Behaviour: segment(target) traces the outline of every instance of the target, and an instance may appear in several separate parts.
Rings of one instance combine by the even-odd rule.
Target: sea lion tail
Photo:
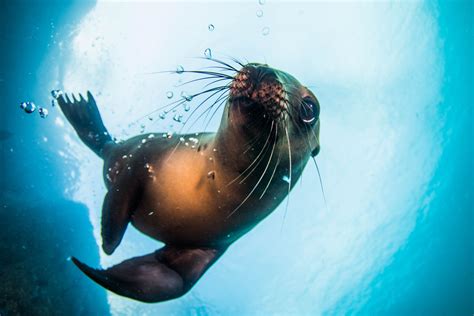
[[[56,99],[62,111],[75,130],[82,141],[95,153],[102,158],[103,156],[103,151],[107,144],[112,144],[114,143],[112,138],[105,127],[102,120],[96,103],[91,93],[87,90],[87,100],[79,93],[79,100],[72,94],[72,101],[67,94],[62,94]]]

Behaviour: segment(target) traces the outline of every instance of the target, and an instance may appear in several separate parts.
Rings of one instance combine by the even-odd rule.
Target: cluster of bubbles
[[[185,91],[181,91],[180,96],[184,101],[183,105],[184,111],[188,112],[191,108],[189,102],[192,102],[193,96]],[[183,114],[176,113],[176,109],[171,110],[174,114],[172,118],[174,122],[184,123]],[[211,60],[213,56],[211,48],[206,48],[204,51],[204,57]],[[185,73],[185,68],[181,65],[177,65],[175,72],[177,74],[181,74]],[[161,120],[165,120],[170,110],[164,110],[158,115]],[[267,36],[270,32],[270,27],[266,26],[262,28],[261,32],[263,36]],[[173,91],[167,91],[166,94],[167,99],[173,99],[174,95]],[[260,18],[263,17],[263,10],[259,8],[256,12],[256,16]],[[211,23],[207,27],[208,31],[213,32],[215,29],[215,25]],[[266,3],[266,0],[258,0],[259,5],[262,6]],[[151,121],[154,119],[149,116],[149,120]]]
[[[261,31],[261,33],[264,37],[265,36],[269,35],[270,31],[270,28],[268,26],[264,26]],[[256,12],[256,16],[259,18],[263,17],[263,11],[262,9],[258,9]],[[263,6],[264,5],[266,1],[264,0],[259,0],[259,5]]]
[[[261,32],[263,36],[265,36],[269,35],[270,31],[270,29],[268,26],[264,26],[266,27],[263,27]],[[262,18],[264,14],[263,10],[262,9],[258,9],[256,12],[256,16],[259,18]],[[208,25],[208,30],[212,32],[213,31],[215,30],[215,27],[212,23]],[[206,49],[205,53],[206,58],[211,58],[210,49]],[[266,3],[266,0],[258,0],[259,5],[262,6]],[[209,54],[210,55],[206,54],[209,50]]]
[[[38,109],[38,114],[39,114],[41,118],[46,118],[49,114],[49,110],[43,107],[37,107],[34,102],[28,101],[26,102],[22,102],[20,103],[20,107],[25,113],[30,114],[34,112]],[[57,104],[57,99],[64,93],[60,90],[53,90],[52,89],[51,94],[53,98],[51,105],[53,107]]]
[[[47,109],[42,107],[38,107],[36,106],[34,102],[33,102],[27,101],[29,102],[22,102],[20,103],[20,107],[25,113],[30,114],[36,111],[37,107],[38,109],[38,112],[41,118],[45,118],[47,117],[49,113]]]
[[[182,144],[183,142],[185,146],[192,146],[190,147],[195,149],[199,142],[199,139],[196,137],[189,137],[187,140],[185,137],[181,136],[179,139],[179,140]],[[195,133],[195,136],[199,136],[199,133]]]

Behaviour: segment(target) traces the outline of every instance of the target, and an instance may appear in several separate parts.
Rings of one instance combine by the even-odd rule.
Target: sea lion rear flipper
[[[104,270],[90,268],[75,258],[71,258],[78,268],[94,281],[109,290],[117,294],[145,302],[159,302],[179,297],[187,293],[212,264],[224,253],[225,249],[220,250],[211,248],[182,248],[170,246],[165,246],[154,253],[126,260],[119,264]]]
[[[87,95],[87,100],[79,93],[79,100],[73,94],[71,100],[67,94],[61,94],[57,99],[58,104],[66,117],[71,124],[82,141],[93,151],[100,157],[102,157],[102,151],[107,143],[113,143],[113,139],[109,134],[103,123],[97,105],[92,95],[88,90]]]

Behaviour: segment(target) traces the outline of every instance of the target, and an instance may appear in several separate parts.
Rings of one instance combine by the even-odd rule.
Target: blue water
[[[473,238],[473,92],[473,2],[333,3],[288,3],[251,1],[240,3],[102,3],[22,1],[1,5],[1,37],[0,98],[2,113],[0,126],[2,219],[0,226],[0,315],[68,313],[87,314],[260,315],[264,314],[325,315],[355,314],[360,315],[470,315],[474,313]],[[166,92],[180,96],[177,76],[151,76],[144,73],[159,70],[205,66],[204,61],[188,58],[202,55],[208,47],[216,57],[229,55],[252,61],[261,61],[291,73],[314,91],[321,103],[321,152],[318,159],[328,203],[325,207],[314,166],[308,164],[301,182],[292,191],[286,217],[285,204],[230,249],[186,296],[174,301],[152,305],[135,302],[106,292],[78,273],[66,257],[72,254],[93,265],[109,265],[156,249],[161,246],[130,228],[116,254],[109,258],[99,250],[99,212],[105,190],[100,175],[101,162],[81,144],[57,107],[51,107],[50,90],[57,88],[72,92],[94,91],[107,128],[120,139],[142,132],[176,130],[172,118],[136,120],[167,101]],[[50,110],[46,118],[22,112],[18,104],[29,100]],[[61,284],[76,284],[67,293]],[[217,128],[218,118],[209,125],[210,130]],[[201,88],[198,84],[185,87],[191,91]],[[62,305],[52,298],[63,297]],[[84,297],[79,305],[74,298]]]

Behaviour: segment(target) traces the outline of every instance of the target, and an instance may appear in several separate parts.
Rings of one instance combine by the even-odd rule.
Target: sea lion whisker
[[[255,166],[254,168],[253,166],[259,159],[260,157],[264,152],[268,144],[268,142],[270,139],[272,130],[273,130],[274,125],[274,121],[272,121],[270,128],[270,133],[268,133],[268,135],[262,148],[258,154],[253,160],[247,168],[243,171],[236,177],[225,186],[227,186],[231,185],[233,183],[243,176],[245,174],[253,167],[252,171],[257,167]],[[260,140],[261,138],[262,137],[257,138]]]
[[[221,97],[225,95],[226,91],[226,89],[221,89],[223,90],[218,90],[210,96],[194,109],[186,121],[185,124],[186,125],[196,112],[202,105],[205,102],[220,92],[222,92],[221,95],[219,95],[211,106],[208,106],[197,118],[189,127],[188,130],[189,131],[194,125],[204,114],[212,109],[212,106],[213,106],[218,102]]]
[[[263,155],[262,155],[258,158],[257,156],[258,161],[255,165],[245,176],[245,177],[240,180],[239,183],[240,184],[244,183],[244,182],[257,168],[263,160],[264,156],[265,158],[265,153],[267,152],[270,147],[271,146],[266,147],[266,146],[261,150],[263,151]],[[271,129],[269,134],[271,135],[273,131],[273,127],[275,127],[272,125]],[[240,174],[243,175],[244,173],[244,172]]]
[[[170,154],[166,161],[167,162],[168,162],[170,158],[171,158],[178,148],[181,142],[179,140],[177,143]],[[192,114],[191,114],[181,128],[179,134],[181,134],[186,124],[190,118]],[[223,90],[219,90],[214,93],[216,94]],[[192,112],[194,113],[199,107],[199,106]],[[206,101],[204,101],[199,105],[201,105]],[[189,131],[189,128],[188,129]]]
[[[169,161],[176,151],[181,143],[181,141],[177,141],[177,142],[173,149],[168,157],[165,162],[168,163]]]
[[[226,102],[226,98],[223,98],[222,100],[215,109],[211,116],[210,117],[204,128],[204,130],[207,130],[208,126],[217,112]],[[211,108],[212,110],[212,107]]]
[[[229,67],[221,66],[207,66],[209,67],[204,67],[201,69],[215,69],[224,71],[234,73],[238,72],[236,71],[238,70],[227,68]]]
[[[213,75],[217,77],[226,77],[229,79],[233,79],[233,77],[229,75],[223,73],[217,72],[206,71],[194,70],[182,70],[184,71],[180,71],[179,74],[185,73],[200,74],[209,75]],[[175,70],[169,70],[165,71],[158,71],[154,72],[144,73],[145,75],[158,74],[165,74],[163,73],[170,74],[174,74],[179,73]]]
[[[231,56],[229,56],[229,58],[240,66],[243,67],[245,66],[245,64],[236,58]],[[248,64],[248,61],[245,62]]]
[[[247,168],[236,177],[227,184],[226,187],[227,187],[236,181],[244,175],[257,161],[264,151],[266,147],[271,136],[271,132],[273,129],[274,125],[274,121],[272,121],[271,128],[271,130],[267,137],[263,147],[262,148],[257,156]]]
[[[179,99],[165,105],[157,108],[150,112],[138,118],[131,123],[131,124],[135,124],[139,121],[159,111],[167,108],[171,106],[173,106],[169,111],[171,111],[176,108],[187,102],[189,102],[185,99]],[[228,89],[228,86],[221,86],[217,87],[214,87],[198,93],[191,95],[191,98],[195,98],[207,93],[212,92],[219,89],[224,87]]]
[[[287,201],[284,214],[282,223],[281,230],[283,229],[283,225],[285,220],[289,204],[290,198],[292,179],[292,168],[291,149],[291,145],[287,126],[285,126],[286,137],[288,145],[288,157],[289,161],[288,168],[289,172],[288,173],[288,188]]]
[[[327,203],[324,188],[320,171],[315,157],[313,156],[311,157],[315,165],[317,171],[320,184],[322,193],[326,208],[327,210]],[[308,149],[311,151],[312,149],[309,139],[309,136],[306,136],[306,141]],[[314,131],[315,130],[310,129],[307,127],[306,126],[307,131],[309,129],[312,133],[314,137],[317,137]]]
[[[197,57],[198,59],[202,59],[211,61],[219,64],[223,66],[224,66],[230,70],[237,72],[238,70],[234,67],[227,63],[219,59],[213,58],[215,57],[210,58],[204,57]]]
[[[329,211],[323,183],[320,171],[315,157],[313,156],[311,157],[315,165],[318,176],[318,178],[320,183],[321,191],[323,198],[326,210]],[[306,136],[306,143],[309,150],[312,151],[312,148],[309,140],[309,136]],[[306,130],[310,130],[313,135],[315,138],[317,137],[313,129],[311,129],[306,126]],[[301,135],[301,130],[298,124],[295,124]],[[290,115],[289,114],[290,119],[294,120],[294,118]]]
[[[274,152],[276,141],[275,142],[274,140],[272,149],[269,160],[260,177],[257,182],[254,186],[250,192],[242,202],[227,216],[227,218],[231,217],[250,197],[256,189],[261,182],[267,171],[269,166]],[[278,129],[275,129],[275,134],[277,130]],[[271,134],[273,130],[272,128],[272,131],[269,133]]]
[[[181,87],[188,84],[199,81],[212,79],[219,78],[220,81],[227,80],[231,80],[227,78],[223,78],[214,76],[207,76],[209,77],[204,77],[198,78],[191,80],[185,82],[175,86],[177,87]],[[207,85],[209,85],[208,83]]]
[[[211,92],[222,89],[228,89],[228,85],[224,85],[226,86],[219,86],[210,88],[200,92],[196,93],[190,96],[193,98],[200,96],[206,93]]]
[[[325,205],[326,211],[329,212],[329,210],[327,202],[324,188],[321,175],[320,170],[315,157],[312,157],[312,159],[315,165],[317,171],[320,184],[323,198]]]
[[[246,147],[247,145],[247,149],[241,154],[246,154],[253,146],[256,142],[260,140],[263,136],[262,134],[257,134],[254,138],[245,144]]]
[[[199,118],[203,116],[202,115],[206,114],[204,121],[206,122],[212,108],[217,104],[223,100],[225,100],[227,97],[226,92],[227,94],[227,90],[226,90],[222,92],[206,110],[202,114]],[[207,126],[208,122],[206,125],[206,129],[207,127]],[[229,87],[229,85],[226,86]]]
[[[315,165],[320,183],[321,191],[325,205],[326,211],[330,211],[329,210],[326,197],[323,183],[322,178],[319,167],[317,163],[316,159],[313,155],[312,158],[312,159]],[[311,151],[312,149],[310,145],[309,140],[307,137],[308,146]],[[311,131],[314,137],[318,137],[315,134],[314,130],[311,129]]]
[[[173,105],[177,103],[179,103],[178,106],[187,101],[185,100],[180,99],[167,104],[163,106],[159,107],[148,113],[142,116],[141,116],[132,122],[131,124],[135,124],[139,121],[161,110]]]
[[[280,161],[281,151],[278,151],[278,157],[269,180],[267,183],[267,184],[264,189],[259,198],[260,201],[262,198],[265,194],[272,181],[275,174]],[[275,132],[275,136],[274,147],[276,142],[277,144],[278,139],[278,129],[276,129]]]
[[[209,86],[218,82],[229,80],[230,79],[225,78],[221,78],[219,79],[218,79],[209,83],[208,83],[203,87],[205,88]]]
[[[245,64],[248,64],[248,60],[246,63],[244,63],[232,56],[226,54],[222,54],[227,58],[228,58],[235,63],[240,67],[245,67]],[[221,60],[220,60],[218,61],[223,61]]]
[[[213,75],[217,77],[221,77],[231,79],[232,81],[233,77],[232,76],[225,74],[217,72],[206,71],[202,70],[184,70],[183,73],[201,74],[208,75]]]
[[[258,141],[265,135],[261,134],[257,134],[257,135],[247,142],[245,143],[244,147],[247,147],[242,154],[246,154],[251,148],[252,150],[253,145]],[[262,123],[257,120],[256,119],[254,124],[250,123],[250,126],[251,128],[256,126],[257,125],[262,125],[260,124]],[[266,127],[271,121],[268,121],[264,124],[267,124],[262,128],[265,129]]]

